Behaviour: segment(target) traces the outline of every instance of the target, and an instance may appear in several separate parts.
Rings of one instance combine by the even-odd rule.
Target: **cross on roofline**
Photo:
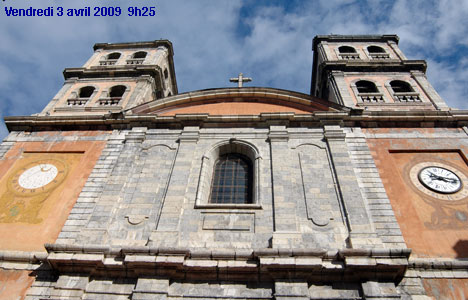
[[[252,78],[247,77],[243,77],[243,73],[239,73],[238,77],[236,78],[230,78],[230,82],[237,82],[239,88],[243,87],[243,82],[248,82],[252,81]]]

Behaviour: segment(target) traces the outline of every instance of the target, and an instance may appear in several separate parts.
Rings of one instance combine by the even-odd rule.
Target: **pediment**
[[[259,115],[262,113],[283,113],[310,114],[319,111],[347,111],[348,108],[334,103],[305,94],[284,90],[268,88],[228,88],[204,90],[180,94],[162,99],[155,100],[135,107],[126,112],[131,114],[146,115],[173,116],[179,114],[198,114],[221,115]]]

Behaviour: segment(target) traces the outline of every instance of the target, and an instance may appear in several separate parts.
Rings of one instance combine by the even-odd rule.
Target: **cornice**
[[[63,74],[65,80],[72,78],[103,78],[126,77],[135,77],[143,75],[149,75],[154,77],[158,74],[162,79],[162,71],[159,65],[127,65],[123,66],[117,65],[119,66],[97,66],[89,68],[68,68],[64,69]]]
[[[112,49],[112,50],[119,49],[125,49],[152,48],[156,48],[162,46],[166,47],[169,51],[171,56],[173,56],[174,52],[173,51],[173,47],[172,43],[168,40],[163,39],[163,40],[148,41],[140,42],[117,43],[96,43],[93,48],[94,50],[95,51],[99,49],[109,50]]]
[[[399,38],[397,35],[391,34],[393,35],[318,35],[314,37],[313,42],[313,51],[315,51],[318,44],[325,41],[330,42],[383,42],[392,41],[398,44]]]
[[[163,116],[143,114],[127,115],[123,112],[102,115],[70,116],[26,116],[4,117],[6,125],[10,131],[72,130],[96,130],[129,129],[142,126],[150,128],[181,128],[185,126],[216,127],[220,126],[243,127],[267,127],[272,124],[283,125],[290,127],[321,127],[325,124],[339,124],[350,127],[377,128],[382,127],[412,127],[417,128],[426,127],[429,121],[433,127],[445,127],[450,128],[468,126],[468,111],[429,111],[425,110],[417,111],[375,111],[351,110],[349,111],[319,111],[308,114],[282,113],[264,113],[257,115],[220,115],[198,114],[178,114],[174,116]]]
[[[139,277],[143,275],[163,275],[175,279],[196,274],[220,280],[227,276],[233,280],[241,280],[265,281],[284,278],[290,279],[307,277],[312,278],[318,277],[344,281],[373,280],[377,279],[400,280],[403,276],[407,268],[411,249],[343,249],[335,250],[313,249],[306,248],[302,249],[237,249],[173,248],[140,246],[120,247],[80,245],[45,244],[48,254],[44,260],[56,271],[60,273],[66,273],[71,271],[96,275],[102,274],[111,271],[115,274],[125,274],[125,277]]]

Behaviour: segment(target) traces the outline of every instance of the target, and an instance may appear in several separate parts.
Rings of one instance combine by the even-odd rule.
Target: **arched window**
[[[143,59],[147,56],[147,52],[141,51],[134,53],[133,56],[134,59]]]
[[[395,101],[402,102],[420,102],[422,101],[419,95],[408,82],[400,80],[394,80],[389,83],[391,90],[389,89],[390,92],[393,92],[393,96]]]
[[[220,156],[215,165],[211,188],[210,203],[248,204],[252,203],[252,196],[253,174],[252,164],[248,158],[240,154],[234,153],[230,153]]]
[[[338,52],[340,58],[343,59],[358,59],[360,58],[358,53],[357,53],[356,49],[350,46],[340,46],[338,49],[339,54]]]
[[[355,83],[355,88],[353,85],[353,88],[356,94],[357,98],[361,100],[363,102],[383,102],[384,100],[383,95],[379,90],[376,85],[372,82],[367,80],[360,80]]]
[[[119,85],[115,86],[110,89],[109,96],[111,98],[122,98],[123,94],[125,93],[126,87],[122,85]]]
[[[382,47],[376,46],[370,46],[368,47],[367,48],[368,52],[372,54],[373,53],[386,53],[384,49]]]
[[[399,80],[395,80],[390,82],[390,85],[394,93],[409,93],[414,92],[414,91],[410,84],[404,81]]]
[[[116,60],[120,58],[121,54],[116,52],[112,53],[111,53],[107,56],[107,60]]]
[[[355,48],[348,46],[340,46],[338,49],[340,53],[345,54],[353,53],[357,53],[355,49]]]
[[[91,86],[81,87],[79,94],[79,98],[90,98],[92,95],[95,89],[95,88]]]
[[[385,50],[385,49],[379,46],[372,45],[367,47],[367,51],[370,58],[375,59],[386,59],[390,57],[388,53]]]
[[[356,82],[356,87],[359,93],[378,93],[378,90],[375,84],[372,82],[364,80],[359,80],[361,81]]]
[[[250,143],[233,138],[218,143],[201,157],[201,167],[196,196],[195,208],[213,208],[217,207],[246,208],[260,207],[260,190],[259,173],[261,162],[261,158],[257,148]]]
[[[146,56],[147,56],[147,52],[143,51],[138,51],[140,52],[135,52],[130,59],[127,59],[127,64],[132,65],[132,64],[134,65],[143,64],[144,61]]]
[[[116,85],[118,86],[114,86],[109,90],[108,95],[108,97],[104,97],[99,99],[99,104],[102,105],[118,105],[122,98],[126,90],[126,87],[122,85]]]
[[[120,58],[121,54],[117,52],[113,52],[104,57],[105,58],[101,60],[100,63],[101,66],[115,65],[119,58]]]

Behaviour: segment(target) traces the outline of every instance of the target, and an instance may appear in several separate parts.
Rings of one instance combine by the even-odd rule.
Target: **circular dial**
[[[420,181],[423,185],[429,189],[440,193],[449,194],[455,193],[460,190],[462,186],[461,179],[453,172],[445,168],[437,166],[429,166],[422,169],[419,173],[418,177]]]
[[[8,188],[15,194],[23,196],[30,196],[40,193],[48,192],[58,186],[65,178],[68,172],[68,168],[66,162],[55,158],[38,160],[28,163],[22,164],[16,169],[10,177],[8,184]]]
[[[36,189],[44,186],[48,184],[54,180],[58,174],[58,168],[52,164],[48,163],[43,163],[45,164],[40,164],[32,167],[28,169],[21,174],[18,179],[18,184],[22,187],[26,189]]]

